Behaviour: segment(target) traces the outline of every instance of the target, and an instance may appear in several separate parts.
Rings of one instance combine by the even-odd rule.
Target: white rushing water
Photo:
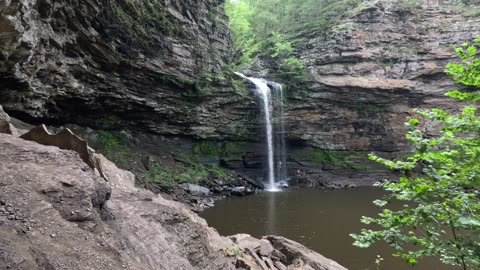
[[[282,86],[278,83],[270,82],[269,84],[273,90],[272,94],[273,98],[273,114],[274,124],[273,128],[274,132],[274,142],[275,164],[276,169],[275,174],[277,182],[287,183],[287,179],[286,152],[287,154],[286,145],[286,131],[285,127],[284,104],[284,99]]]
[[[287,180],[286,155],[285,132],[285,127],[283,101],[283,91],[281,85],[273,82],[269,82],[263,79],[248,77],[236,72],[236,74],[252,82],[256,87],[256,93],[261,99],[262,112],[264,111],[267,151],[267,176],[268,186],[267,190],[272,191],[279,191],[278,183]]]

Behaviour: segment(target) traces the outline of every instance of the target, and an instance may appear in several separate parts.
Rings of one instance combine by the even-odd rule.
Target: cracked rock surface
[[[131,173],[117,169],[114,164],[103,159],[105,171],[109,175],[110,183],[96,175],[80,158],[77,153],[50,146],[45,146],[0,133],[0,269],[230,269],[232,259],[225,257],[220,250],[220,245],[228,246],[229,242],[222,238],[201,219],[181,204],[166,200],[145,190],[136,189],[133,185],[133,177]]]

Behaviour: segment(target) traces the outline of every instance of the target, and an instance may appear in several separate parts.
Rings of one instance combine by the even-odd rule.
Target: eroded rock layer
[[[133,1],[119,0],[70,0],[58,1],[44,0],[24,1],[14,0],[0,2],[0,50],[0,102],[10,114],[32,120],[47,120],[51,122],[72,123],[95,126],[100,118],[115,116],[121,118],[123,126],[166,135],[188,135],[205,138],[245,137],[251,127],[248,116],[252,100],[236,94],[222,71],[230,52],[230,35],[221,0],[184,1],[144,0]]]
[[[402,8],[400,2],[379,1],[376,5],[365,9],[345,19],[332,30],[331,37],[326,39],[314,31],[306,35],[297,37],[299,41],[298,54],[307,67],[307,87],[292,93],[288,119],[290,139],[301,141],[308,145],[326,149],[380,151],[388,152],[405,150],[407,146],[404,136],[406,130],[404,126],[405,118],[413,113],[414,108],[440,107],[448,110],[459,106],[443,95],[448,91],[456,89],[452,80],[444,74],[446,63],[458,61],[454,48],[464,43],[473,41],[480,33],[480,19],[478,15],[469,18],[465,10],[453,9],[445,6]]]

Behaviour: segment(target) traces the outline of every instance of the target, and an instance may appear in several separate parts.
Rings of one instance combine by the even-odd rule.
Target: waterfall
[[[248,77],[236,72],[236,74],[252,82],[256,87],[256,94],[261,100],[261,105],[264,116],[266,138],[267,166],[267,173],[268,191],[279,191],[278,183],[287,181],[286,151],[284,107],[283,98],[283,90],[281,85],[277,83],[267,81],[263,79]]]
[[[284,109],[284,99],[282,86],[280,84],[272,82],[268,82],[273,91],[272,94],[274,103],[273,110],[274,128],[273,126],[274,134],[274,151],[275,155],[276,177],[277,182],[287,182],[286,149],[286,137]]]

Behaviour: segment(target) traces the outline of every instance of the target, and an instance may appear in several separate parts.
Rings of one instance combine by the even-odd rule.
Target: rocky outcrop
[[[285,260],[290,260],[294,259],[301,260],[305,264],[304,269],[329,270],[348,270],[336,262],[326,258],[319,254],[311,251],[306,248],[298,243],[288,239],[282,237],[276,236],[266,236],[264,239],[268,240],[276,250],[280,251],[285,256]]]
[[[104,161],[104,167],[112,182],[107,182],[102,178],[96,176],[93,172],[80,158],[76,152],[64,150],[51,146],[44,146],[7,135],[0,135],[0,179],[1,183],[0,246],[3,251],[0,256],[0,268],[5,269],[199,269],[230,269],[231,261],[222,255],[215,243],[225,243],[204,221],[180,204],[166,200],[147,191],[134,188],[133,175],[119,170],[112,164]]]
[[[15,127],[10,123],[11,119],[9,115],[8,114],[4,112],[3,108],[0,104],[0,133],[4,133],[12,135],[16,135],[17,132],[16,131]]]
[[[236,93],[230,85],[230,77],[222,72],[230,52],[230,35],[221,0],[157,1],[144,0],[138,1],[116,0],[67,0],[57,1],[45,0],[25,1],[13,0],[0,2],[0,30],[2,37],[0,41],[0,102],[8,113],[26,120],[68,123],[101,127],[105,119],[115,118],[119,127],[128,127],[158,134],[220,139],[226,137],[245,138],[255,127],[250,124],[252,100]]]
[[[437,107],[449,110],[459,106],[443,95],[448,91],[455,89],[453,81],[444,74],[446,63],[458,61],[453,48],[464,43],[473,41],[476,36],[480,35],[480,16],[468,17],[465,10],[451,8],[447,6],[427,7],[402,7],[401,1],[376,1],[376,4],[366,7],[341,21],[332,31],[331,36],[327,40],[314,31],[303,36],[295,37],[303,41],[297,49],[299,58],[306,64],[307,84],[306,89],[292,89],[288,118],[290,139],[307,145],[325,149],[393,152],[406,150],[409,146],[404,138],[406,130],[404,126],[405,118],[413,114],[413,109]]]

